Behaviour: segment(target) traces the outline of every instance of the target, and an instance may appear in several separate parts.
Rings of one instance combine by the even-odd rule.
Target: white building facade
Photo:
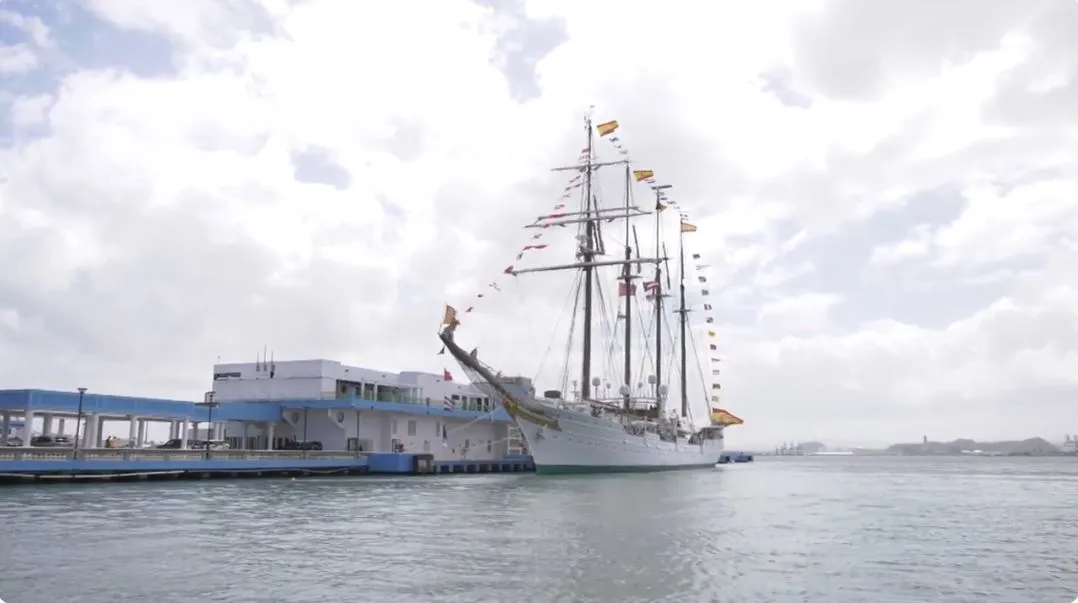
[[[223,437],[234,449],[282,449],[292,441],[320,442],[324,450],[347,450],[367,452],[419,452],[432,454],[436,460],[491,460],[527,452],[516,428],[486,395],[470,384],[454,382],[448,373],[441,375],[417,372],[398,373],[348,366],[327,359],[290,361],[216,364],[213,370],[213,400],[220,409],[233,402],[264,403],[280,407],[280,422],[228,422],[223,425]]]

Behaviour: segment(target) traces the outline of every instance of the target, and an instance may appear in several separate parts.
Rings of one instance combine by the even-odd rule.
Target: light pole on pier
[[[83,414],[83,410],[84,396],[88,388],[84,387],[77,388],[79,396],[78,400],[77,413],[76,428],[74,438],[73,460],[77,460],[80,443],[80,430]]]
[[[215,391],[209,391],[204,394],[204,400],[200,403],[196,403],[197,406],[203,406],[207,408],[208,415],[207,420],[206,437],[204,443],[206,458],[208,459],[209,457],[211,442],[210,434],[212,429],[212,417],[213,409],[219,405],[219,403],[215,401]]]

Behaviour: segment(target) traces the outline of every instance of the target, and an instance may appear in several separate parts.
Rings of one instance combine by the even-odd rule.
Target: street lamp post
[[[77,388],[79,396],[78,401],[76,427],[74,439],[73,460],[77,460],[80,441],[80,430],[83,413],[83,406],[85,393],[87,390],[86,386]]]
[[[308,421],[308,415],[309,407],[304,407],[304,418],[303,435],[303,439],[304,445],[307,445],[307,441],[308,433],[307,429]]]
[[[195,404],[197,405],[206,407],[208,412],[207,420],[206,437],[204,444],[206,458],[209,458],[211,442],[210,433],[212,426],[212,413],[214,408],[220,404],[215,401],[215,392],[210,391],[205,393],[203,402]]]

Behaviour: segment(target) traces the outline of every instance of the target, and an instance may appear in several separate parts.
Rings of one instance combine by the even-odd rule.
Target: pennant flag
[[[626,296],[635,295],[637,291],[637,288],[635,284],[628,284],[622,281],[619,285],[619,296]]]
[[[712,306],[709,304],[704,303],[703,308],[706,311],[710,311],[712,310]]]
[[[698,277],[699,282],[702,283],[706,283],[707,281],[706,277],[701,275],[701,276]]]
[[[707,289],[702,289],[700,293],[704,296],[709,296],[709,290]]]
[[[710,317],[706,317],[705,322],[709,324],[715,323],[714,322],[714,318],[709,316]]]
[[[695,253],[691,256],[693,260],[697,260],[701,259],[701,255],[699,253]]]
[[[712,375],[715,376],[720,375],[721,371],[718,369],[713,369],[712,371]]]
[[[633,170],[633,176],[637,182],[639,182],[654,177],[654,172],[651,170]]]
[[[443,381],[448,382],[454,381],[453,380],[452,374],[447,370],[449,369],[443,369]]]
[[[720,401],[720,397],[718,396],[711,396],[711,402],[716,403],[717,403]]]
[[[455,308],[447,304],[445,308],[443,320],[443,325],[454,325],[457,321],[457,312]]]
[[[721,384],[717,383],[713,383],[715,384],[712,384],[712,389],[715,390],[721,390]]]
[[[596,129],[598,133],[601,137],[611,134],[619,128],[619,124],[616,120],[613,120],[596,125]]]
[[[455,410],[455,403],[449,396],[445,396],[443,400],[443,409],[449,411]],[[444,425],[443,428],[443,439],[445,438],[444,431]]]
[[[680,228],[681,233],[689,233],[697,231],[697,227],[693,224],[686,222],[682,222],[681,225],[681,230]]]
[[[745,422],[731,413],[730,412],[720,408],[712,408],[711,418],[713,423],[726,426],[729,425],[740,425]]]
[[[717,351],[717,345],[711,343],[709,347],[711,351]]]
[[[712,357],[710,360],[712,361],[710,362],[721,362],[721,359],[716,357]]]
[[[717,334],[715,331],[711,330],[708,331],[708,336],[713,338],[717,336]]]

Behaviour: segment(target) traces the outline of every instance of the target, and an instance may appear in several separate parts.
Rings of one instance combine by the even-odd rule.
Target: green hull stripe
[[[548,475],[590,474],[605,473],[638,473],[713,468],[716,463],[687,465],[667,466],[644,465],[640,466],[599,466],[577,465],[536,465],[536,474]]]

